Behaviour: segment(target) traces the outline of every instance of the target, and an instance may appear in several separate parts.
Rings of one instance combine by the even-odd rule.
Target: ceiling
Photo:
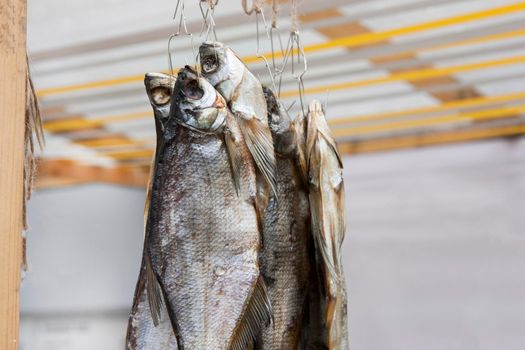
[[[308,68],[304,76],[305,89],[304,104],[316,97],[327,105],[327,117],[343,153],[352,154],[519,135],[525,134],[525,2],[505,0],[431,0],[371,0],[325,1],[297,0],[297,17],[301,42],[306,52]],[[43,111],[47,144],[40,161],[41,187],[96,181],[142,186],[147,181],[149,165],[154,146],[155,134],[152,112],[142,85],[145,72],[169,70],[167,44],[169,36],[177,32],[177,22],[172,19],[177,1],[158,1],[153,4],[126,0],[75,2],[29,0],[28,41],[33,76]],[[257,41],[257,18],[244,14],[240,1],[222,1],[218,3],[214,16],[218,38],[232,47],[265,84],[270,84],[270,76],[263,60],[257,57],[257,49],[271,62],[271,44],[264,31],[264,21],[259,17],[259,37]],[[300,108],[298,85],[288,64],[282,76],[281,100],[296,114]],[[205,33],[200,36],[203,20],[197,1],[186,0],[185,14],[195,47],[205,40]],[[172,41],[171,52],[175,67],[193,63],[192,42],[188,36],[180,35]],[[280,31],[272,31],[274,38],[281,37],[285,47],[291,30],[293,8],[288,2],[280,1],[277,23]],[[272,17],[270,5],[265,5],[265,20],[269,26]],[[276,50],[276,61],[282,61],[282,51]]]

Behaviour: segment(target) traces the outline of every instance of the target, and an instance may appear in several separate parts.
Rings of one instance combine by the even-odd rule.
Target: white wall
[[[346,176],[349,225],[345,248],[345,257],[349,286],[351,342],[356,350],[501,350],[522,350],[525,339],[525,139],[514,142],[498,141],[356,157],[346,160]]]
[[[525,341],[525,215],[525,139],[510,141],[496,141],[345,158],[348,223],[348,232],[344,247],[344,255],[349,286],[351,350],[521,350]],[[32,230],[29,235],[29,251],[31,270],[22,287],[22,349],[41,350],[122,349],[126,318],[140,261],[142,241],[142,217],[143,193],[137,190],[101,185],[91,185],[37,192],[28,209]]]

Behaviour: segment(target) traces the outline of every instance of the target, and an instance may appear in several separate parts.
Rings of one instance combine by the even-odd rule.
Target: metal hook
[[[272,31],[268,29],[268,24],[265,18],[264,13],[261,8],[257,8],[255,12],[256,14],[256,33],[257,37],[256,44],[256,56],[264,61],[265,66],[268,71],[273,91],[277,91],[277,87],[275,82],[277,75],[277,71],[275,61],[275,55],[273,42],[272,37]],[[260,38],[259,21],[259,17],[261,18],[265,28],[265,32],[267,37],[270,42],[272,49],[272,67],[265,56],[260,51]],[[278,95],[276,95],[276,100],[281,110],[284,110],[287,114],[287,110],[283,106]],[[273,20],[272,27],[274,26],[276,20]],[[279,37],[280,40],[280,34]]]
[[[214,18],[214,12],[219,0],[201,0],[199,3],[199,7],[204,21],[201,29],[200,36],[204,33],[205,28],[206,30],[205,42],[206,41],[213,37],[213,41],[218,41],[218,37],[216,31],[216,26]],[[206,9],[202,8],[205,3],[206,5]]]
[[[177,20],[177,15],[179,18],[178,23],[177,32],[171,35],[168,40],[168,60],[170,72],[172,75],[174,74],[172,57],[171,52],[171,43],[174,38],[180,36],[184,32],[183,34],[190,37],[190,43],[191,41],[193,59],[195,60],[195,64],[197,64],[196,57],[195,45],[193,35],[194,34],[190,33],[187,27],[187,20],[185,16],[185,5],[184,0],[178,0],[173,16],[173,20]],[[180,8],[180,13],[178,12]]]
[[[284,52],[284,47],[283,45],[281,33],[278,27],[274,21],[270,29],[270,40],[272,59],[272,66],[274,74],[276,77],[278,74],[278,69],[276,61],[275,46],[274,33],[277,37],[277,41],[279,45],[279,48],[280,52]]]
[[[308,69],[307,61],[304,49],[302,45],[299,31],[293,30],[290,35],[284,57],[282,67],[280,71],[279,89],[278,91],[280,97],[282,82],[282,75],[284,71],[289,60],[290,60],[291,64],[291,71],[292,77],[296,79],[298,83],[299,96],[303,115],[305,115],[304,100],[304,82],[303,78],[306,73]],[[302,64],[304,69],[298,73],[296,68],[296,64]]]
[[[252,4],[250,8],[248,8],[248,0],[242,0],[241,4],[244,11],[247,15],[251,15],[253,12],[257,12],[260,8],[258,4],[257,0],[252,0]]]

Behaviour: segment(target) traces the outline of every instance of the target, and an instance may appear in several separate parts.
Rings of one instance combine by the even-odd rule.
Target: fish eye
[[[169,103],[171,99],[171,92],[169,88],[159,86],[159,87],[154,88],[151,92],[151,96],[153,103],[159,106],[161,106],[165,105]]]
[[[211,56],[207,56],[202,59],[202,68],[205,73],[210,73],[216,70],[218,66],[218,64],[217,59],[215,55],[209,55]]]
[[[195,100],[198,100],[202,98],[205,92],[201,89],[197,80],[192,80],[185,84],[184,89],[184,95],[188,98]]]

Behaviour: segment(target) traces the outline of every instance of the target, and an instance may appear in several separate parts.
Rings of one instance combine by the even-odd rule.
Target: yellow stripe
[[[441,28],[447,26],[455,25],[489,18],[497,16],[505,15],[516,12],[525,10],[525,2],[521,2],[514,4],[485,10],[462,15],[455,16],[434,21],[398,28],[382,32],[368,33],[338,39],[328,42],[309,46],[307,51],[316,51],[328,49],[339,46],[353,47],[380,42],[391,38],[397,36],[412,34],[418,32],[431,30]]]
[[[339,118],[335,118],[328,121],[330,125],[350,124],[359,122],[383,120],[392,118],[405,117],[410,115],[430,113],[444,111],[457,108],[477,107],[489,104],[502,103],[525,98],[525,92],[485,97],[478,97],[470,99],[460,100],[449,102],[434,106],[422,107],[402,110],[398,111],[373,114],[350,117]]]
[[[349,36],[314,45],[305,46],[305,52],[312,52],[330,49],[342,46],[351,47],[375,43],[397,36],[410,34],[473,21],[480,20],[503,15],[525,10],[525,2],[521,2],[516,4],[494,8],[487,10],[472,13],[414,25],[381,32],[366,33],[358,35]],[[56,94],[111,86],[132,83],[142,81],[145,75],[136,75],[93,82],[60,87],[41,89],[37,92],[40,97]],[[254,55],[243,58],[244,63],[252,63],[260,60],[260,58]],[[283,57],[285,52],[280,51],[275,53],[276,58]],[[272,53],[266,53],[265,56],[270,57]]]
[[[144,150],[127,151],[105,152],[101,152],[99,153],[117,160],[123,160],[139,158],[151,158],[153,154],[153,150],[151,149],[142,149]]]
[[[144,74],[139,75],[127,76],[123,77],[105,80],[96,81],[87,83],[78,84],[66,86],[42,89],[38,90],[37,94],[39,97],[77,91],[86,90],[124,84],[133,83],[144,80]]]
[[[496,60],[439,68],[432,68],[417,70],[393,73],[385,77],[335,84],[324,86],[305,89],[305,94],[315,94],[324,93],[327,91],[334,91],[379,84],[394,82],[403,80],[414,81],[432,78],[456,73],[482,69],[486,68],[525,62],[525,56],[516,56],[512,57]],[[297,89],[281,93],[281,97],[291,97],[299,95],[299,91]]]
[[[139,112],[120,115],[101,117],[97,118],[83,119],[63,120],[48,122],[44,123],[44,127],[47,131],[54,132],[62,132],[72,130],[86,129],[103,126],[107,123],[119,122],[143,118],[147,117],[152,116],[152,112],[148,111],[149,112]]]
[[[474,70],[502,65],[525,62],[525,56],[517,56],[498,60],[480,62],[471,64],[439,68],[434,68],[394,73],[385,77],[331,85],[306,89],[304,94],[322,93],[329,90],[334,91],[390,82],[405,80],[418,80],[447,75],[454,73]],[[45,129],[52,132],[58,132],[70,130],[84,129],[101,126],[107,123],[138,119],[151,116],[152,112],[139,112],[135,113],[127,114],[122,115],[89,119],[81,119],[57,121],[49,122],[44,124]],[[291,90],[282,93],[280,97],[290,97],[299,95],[297,90]],[[337,124],[344,123],[336,119],[331,122]]]
[[[333,130],[334,137],[344,137],[360,135],[372,133],[383,132],[433,126],[438,125],[452,123],[468,121],[506,118],[510,116],[516,115],[525,111],[525,105],[520,105],[518,106],[487,110],[436,117],[419,119],[417,120],[399,121],[382,124],[338,129]]]

